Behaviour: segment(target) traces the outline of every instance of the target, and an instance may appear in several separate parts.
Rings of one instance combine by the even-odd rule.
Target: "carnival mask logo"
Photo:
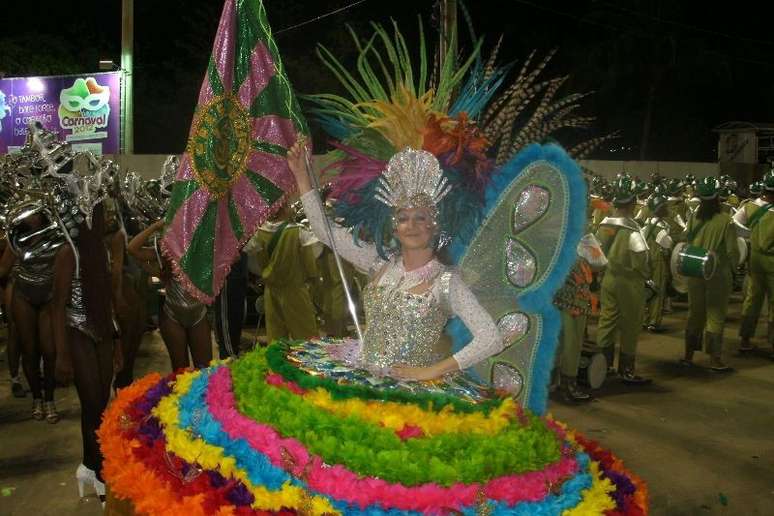
[[[78,135],[106,138],[107,134],[95,135],[95,129],[107,127],[110,110],[109,102],[110,96],[110,90],[108,86],[100,86],[94,78],[90,77],[86,79],[78,78],[70,88],[61,90],[59,114],[61,128],[71,130],[73,136],[67,139],[78,139]]]
[[[0,133],[2,130],[2,121],[6,116],[11,114],[11,110],[10,106],[6,105],[5,100],[6,102],[6,95],[0,89]]]

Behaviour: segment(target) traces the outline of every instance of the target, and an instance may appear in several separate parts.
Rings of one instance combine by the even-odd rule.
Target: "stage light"
[[[38,78],[32,77],[34,78],[28,78],[26,82],[27,86],[29,92],[34,93],[39,93],[45,91],[45,86],[43,82]]]

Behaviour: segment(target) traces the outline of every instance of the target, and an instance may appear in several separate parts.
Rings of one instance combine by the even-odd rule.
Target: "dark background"
[[[484,53],[486,57],[500,34],[505,36],[499,62],[521,61],[535,48],[541,57],[554,48],[559,49],[544,76],[571,75],[561,92],[594,91],[584,102],[583,113],[598,117],[590,132],[560,134],[558,139],[569,146],[578,140],[619,130],[621,137],[597,150],[591,158],[715,161],[717,138],[711,128],[726,121],[774,122],[774,33],[771,29],[769,2],[718,3],[653,0],[608,1],[468,0],[467,4],[477,35],[486,35]],[[191,119],[222,7],[221,0],[139,0],[135,2],[135,153],[177,153],[183,151]],[[0,23],[0,70],[6,77],[96,72],[100,58],[120,63],[120,0],[82,0],[74,4],[52,0],[5,3]],[[319,41],[347,63],[355,53],[344,24],[349,23],[363,36],[370,35],[369,21],[397,22],[409,42],[417,36],[417,16],[422,17],[428,39],[436,41],[437,7],[434,0],[397,1],[369,0],[327,18],[294,29],[283,30],[347,5],[356,0],[264,0],[290,78],[299,92],[308,93],[339,91],[338,83],[317,59],[314,50]],[[470,51],[471,41],[461,13],[460,34],[462,48]]]

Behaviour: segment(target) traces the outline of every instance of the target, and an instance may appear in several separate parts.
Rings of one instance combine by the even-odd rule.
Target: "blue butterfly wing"
[[[481,226],[468,242],[455,242],[451,250],[465,282],[498,325],[507,343],[506,350],[473,367],[475,374],[482,379],[509,390],[525,406],[537,413],[544,413],[548,386],[560,329],[560,316],[552,303],[555,292],[562,285],[576,258],[576,247],[585,229],[586,219],[586,189],[580,168],[560,146],[532,144],[524,149],[495,173],[486,193],[485,217]],[[455,351],[470,341],[470,334],[459,320],[453,320],[446,330],[452,335]]]

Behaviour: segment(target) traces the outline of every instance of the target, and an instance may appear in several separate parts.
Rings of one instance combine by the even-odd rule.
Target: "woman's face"
[[[431,243],[436,229],[436,225],[431,210],[427,208],[400,209],[395,216],[395,234],[403,249],[423,249],[431,247]]]

